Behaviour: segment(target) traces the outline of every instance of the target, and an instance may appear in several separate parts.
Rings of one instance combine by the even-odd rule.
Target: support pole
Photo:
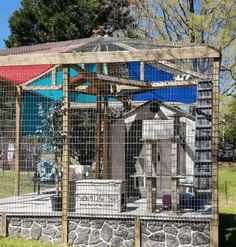
[[[101,152],[101,105],[102,101],[101,94],[101,86],[96,80],[97,92],[97,103],[96,101],[97,117],[96,134],[96,179],[99,179],[100,177],[100,170]],[[101,73],[102,69],[101,64],[97,64],[97,73]]]
[[[135,236],[134,243],[134,247],[141,247],[141,225],[140,218],[141,217],[137,216],[135,218]]]
[[[69,111],[70,107],[69,96],[69,77],[70,79],[69,70],[69,66],[64,66],[63,69],[63,98],[64,102],[63,121],[63,131],[64,135],[63,146],[63,173],[62,194],[62,242],[63,246],[67,246],[68,240],[68,205],[69,199],[68,201],[69,193],[69,161],[70,157],[69,146]]]
[[[140,62],[140,80],[143,81],[144,81],[144,62]]]
[[[15,195],[18,196],[19,196],[20,190],[20,139],[21,121],[21,116],[22,98],[22,88],[19,86],[17,86],[16,97],[16,138],[15,157]]]
[[[146,143],[146,165],[145,169],[146,175],[146,183],[147,201],[147,211],[148,213],[152,213],[156,211],[156,200],[157,196],[156,187],[156,174],[154,174],[153,159],[153,153],[152,144],[153,142],[148,140]]]
[[[103,177],[104,179],[108,179],[108,152],[109,144],[108,146],[109,138],[109,126],[108,111],[109,107],[108,96],[108,84],[107,82],[103,82],[105,83],[104,88],[104,107],[103,126]],[[108,65],[104,64],[104,73],[107,74],[107,66]]]
[[[104,97],[104,116],[103,137],[103,170],[103,177],[104,179],[108,179],[108,139],[109,132],[108,119],[108,98],[106,94]]]
[[[219,203],[218,196],[218,156],[217,158],[218,150],[218,137],[219,125],[218,127],[219,121],[219,80],[220,62],[220,58],[215,58],[213,62],[213,75],[212,98],[212,151],[212,216],[210,230],[210,246],[213,247],[218,247],[219,243],[218,229],[219,221],[218,207]]]

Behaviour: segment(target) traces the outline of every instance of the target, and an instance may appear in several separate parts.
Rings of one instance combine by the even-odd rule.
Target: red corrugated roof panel
[[[2,77],[2,79],[13,82],[13,83],[18,85],[23,83],[43,73],[53,67],[55,65],[39,65],[37,66],[0,66],[0,81]]]

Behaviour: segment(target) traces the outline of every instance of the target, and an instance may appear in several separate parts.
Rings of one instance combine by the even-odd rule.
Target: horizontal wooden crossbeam
[[[90,108],[96,108],[96,103],[75,103],[71,102],[71,108],[85,108],[83,109]],[[164,104],[168,106],[182,106],[180,105],[189,106],[194,106],[197,104],[192,104],[177,102],[165,102]],[[109,108],[118,107],[122,107],[123,105],[123,103],[121,102],[109,102]],[[137,107],[147,102],[145,101],[131,101],[131,105],[134,107]]]
[[[49,91],[58,90],[62,90],[62,85],[58,85],[60,86],[22,86],[22,90],[25,91],[30,91],[45,90],[51,90]]]
[[[89,81],[94,80],[95,80],[102,84],[103,81],[106,81],[110,83],[114,83],[125,87],[125,89],[133,89],[137,88],[147,90],[147,89],[151,89],[167,87],[183,87],[197,85],[197,81],[193,80],[181,81],[170,81],[154,82],[150,83],[142,81],[120,78],[112,76],[105,75],[94,73],[89,73],[77,65],[71,65],[71,67],[81,74],[84,79]],[[84,90],[87,87],[83,87]]]
[[[209,58],[218,58],[221,56],[219,51],[216,48],[208,46],[194,46],[190,47],[171,47],[146,50],[119,51],[103,52],[84,52],[64,53],[32,54],[27,54],[0,56],[0,66],[32,65],[49,64],[72,64],[107,63],[111,63],[139,61],[160,61],[165,60],[186,59]]]

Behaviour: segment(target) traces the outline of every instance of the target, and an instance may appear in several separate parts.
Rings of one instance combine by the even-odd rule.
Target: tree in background
[[[234,95],[229,96],[221,95],[220,106],[222,109],[220,112],[220,139],[222,143],[230,143],[236,146],[236,116],[235,112],[236,106],[236,96]]]
[[[204,43],[217,46],[221,46],[223,51],[223,63],[225,72],[228,72],[230,76],[230,85],[236,86],[236,5],[236,0],[201,0],[197,1],[191,0],[130,0],[134,10],[138,28],[139,36],[153,38],[160,40],[178,41],[187,40],[191,42]],[[230,87],[226,82],[226,86],[222,85],[224,91]]]
[[[220,133],[221,139],[230,143],[236,145],[236,118],[234,113],[236,108],[236,98],[233,96],[228,99],[227,95],[234,95],[236,90],[236,0],[201,0],[197,1],[191,0],[130,0],[135,16],[137,22],[138,32],[141,37],[146,37],[159,40],[180,41],[185,41],[208,44],[222,47],[222,62],[220,84],[220,88],[221,94],[226,95],[221,97],[221,101],[220,112],[221,110]],[[201,63],[199,69],[204,66]]]
[[[32,45],[49,42],[70,40],[73,39],[91,37],[93,29],[99,26],[104,26],[108,34],[112,34],[116,31],[121,30],[126,31],[133,20],[130,11],[128,0],[119,0],[115,1],[109,0],[22,0],[20,9],[15,11],[9,20],[9,24],[11,33],[5,43],[7,47],[15,47],[27,45]]]

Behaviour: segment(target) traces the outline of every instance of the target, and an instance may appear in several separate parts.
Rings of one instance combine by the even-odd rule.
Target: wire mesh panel
[[[210,219],[212,215],[212,162],[214,158],[212,154],[213,138],[217,138],[212,129],[213,118],[212,113],[216,106],[212,106],[214,75],[212,58],[174,59],[169,60],[153,59],[95,63],[73,63],[65,65],[50,65],[46,64],[4,66],[0,67],[1,97],[0,125],[1,164],[0,213],[50,216],[63,214],[63,222],[67,222],[69,215],[74,223],[80,217],[88,217],[92,219],[102,217],[122,217],[133,219],[135,216],[177,220],[184,218],[190,220],[194,218]],[[63,43],[54,50],[50,47],[24,49],[12,50],[13,54],[24,53],[50,53],[54,56],[56,51],[76,52],[99,51],[97,57],[102,56],[102,51],[135,51],[139,49],[151,49],[161,48],[158,44],[146,42],[142,45],[133,41],[98,38],[93,40],[83,40],[79,43]],[[5,56],[12,51],[6,51],[1,54]]]

